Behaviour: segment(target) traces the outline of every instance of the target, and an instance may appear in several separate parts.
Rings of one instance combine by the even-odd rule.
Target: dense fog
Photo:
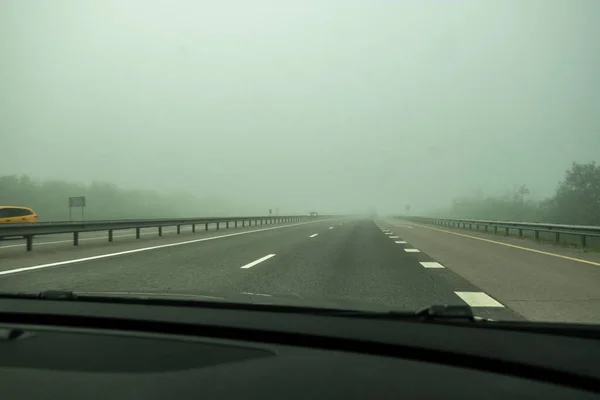
[[[373,209],[386,214],[405,214],[407,204],[413,214],[439,213],[463,196],[505,196],[526,185],[526,198],[537,202],[552,196],[574,162],[585,164],[600,160],[600,30],[598,1],[423,1],[307,0],[151,1],[133,0],[71,1],[0,0],[0,175],[5,176],[0,203],[49,203],[67,213],[65,196],[86,194],[92,206],[99,187],[133,191],[124,196],[100,194],[95,203],[118,209],[126,197],[131,204],[154,202],[152,216],[228,214],[264,214],[270,209],[286,215],[316,210],[322,213],[362,213]],[[29,192],[18,187],[29,184],[37,187]]]

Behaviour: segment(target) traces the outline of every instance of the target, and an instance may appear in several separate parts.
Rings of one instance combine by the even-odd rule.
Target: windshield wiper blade
[[[494,320],[475,316],[471,308],[466,305],[432,305],[415,312],[389,311],[372,311],[319,308],[310,307],[305,309],[305,312],[317,315],[322,315],[348,317],[372,318],[379,319],[402,320],[439,321],[449,322],[453,321],[462,322],[493,322]],[[52,300],[93,300],[108,299],[114,302],[120,300],[131,302],[137,300],[151,300],[151,298],[139,297],[108,297],[80,295],[68,290],[47,290],[35,293],[0,293],[0,298],[22,298]],[[166,300],[160,299],[161,302],[178,303],[190,303],[189,299],[181,300]],[[295,308],[291,306],[280,306],[283,308]],[[270,305],[269,307],[280,308],[276,305]],[[193,303],[198,303],[198,300],[192,300]],[[214,303],[204,301],[202,303]],[[263,305],[259,306],[268,307]]]
[[[475,316],[471,308],[466,305],[431,305],[421,310],[413,312],[383,311],[385,312],[351,310],[347,311],[341,310],[331,313],[324,312],[327,315],[383,319],[398,320],[444,321],[447,322],[453,321],[462,322],[475,322],[486,321],[490,322],[494,320]]]
[[[473,313],[471,307],[466,305],[432,305],[414,313],[426,320],[437,320],[441,319],[446,320],[468,320],[475,321],[477,317]]]
[[[36,299],[59,300],[69,300],[79,298],[75,293],[71,291],[61,290],[46,290],[48,291],[35,292],[31,293],[27,292],[4,292],[0,293],[0,298],[13,298]]]

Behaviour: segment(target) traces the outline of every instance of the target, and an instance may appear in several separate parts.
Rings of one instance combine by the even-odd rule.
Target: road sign
[[[72,208],[77,207],[81,207],[82,221],[84,221],[84,209],[86,204],[86,200],[84,196],[81,196],[77,197],[69,197],[69,221],[72,221]]]
[[[69,207],[85,207],[86,201],[85,197],[83,196],[79,196],[81,197],[69,197]]]

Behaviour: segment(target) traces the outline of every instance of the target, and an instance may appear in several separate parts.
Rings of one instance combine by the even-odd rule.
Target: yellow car
[[[24,223],[39,222],[39,218],[35,211],[30,208],[26,207],[14,206],[0,206],[0,224],[7,223]]]

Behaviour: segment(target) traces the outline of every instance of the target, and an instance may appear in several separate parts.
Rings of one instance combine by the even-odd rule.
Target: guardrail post
[[[509,229],[507,226],[505,229],[505,236],[509,236]]]
[[[487,234],[488,230],[488,225],[485,225],[485,231]]]
[[[519,237],[522,237],[523,235],[523,229],[521,229],[517,230],[519,231]]]
[[[109,228],[108,233],[108,240],[109,242],[113,242],[113,230],[110,230]]]
[[[73,232],[73,244],[74,246],[78,246],[79,242],[79,232]]]
[[[494,226],[494,234],[497,234],[498,228],[497,226]]]
[[[220,228],[220,222],[217,222],[216,225],[216,230],[219,230]]]
[[[226,221],[226,229],[230,228],[229,227],[229,221]]]
[[[581,245],[582,247],[586,247],[586,235],[581,235]]]
[[[195,233],[195,224],[192,224],[192,233]]]
[[[560,241],[560,234],[561,233],[557,232],[556,231],[555,236],[556,243],[559,243]]]
[[[472,225],[473,224],[469,223],[469,230],[472,230]]]
[[[242,220],[242,227],[245,227],[245,220]]]
[[[263,224],[263,220],[261,217],[260,221],[261,227]]]
[[[140,228],[138,228],[140,227],[136,228],[136,239],[140,239]]]
[[[205,231],[208,231],[208,223],[205,223]]]
[[[180,234],[181,230],[181,225],[177,225],[177,234]]]
[[[26,251],[32,251],[33,236],[30,235],[25,237],[26,241]]]
[[[535,230],[534,233],[535,240],[537,241],[541,240],[539,238],[539,231],[537,230]]]
[[[159,226],[158,229],[158,236],[162,236],[162,226]]]
[[[237,219],[235,222],[234,220],[234,228],[237,228],[238,223]]]

